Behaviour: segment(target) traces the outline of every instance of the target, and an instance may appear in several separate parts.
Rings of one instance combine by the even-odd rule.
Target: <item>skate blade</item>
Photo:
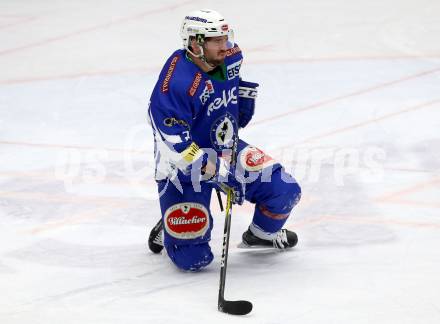
[[[237,245],[237,248],[241,249],[254,250],[278,250],[271,246],[253,245],[248,245],[243,242],[242,242]]]

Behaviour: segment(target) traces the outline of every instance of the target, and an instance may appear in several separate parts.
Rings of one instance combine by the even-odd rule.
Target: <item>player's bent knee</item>
[[[290,212],[293,208],[299,201],[301,197],[301,188],[294,178],[283,170],[280,170],[280,176],[275,186],[277,192],[276,197],[278,201],[283,202],[283,206],[278,206],[281,207],[283,212]]]
[[[175,265],[179,268],[183,270],[190,271],[197,271],[211,263],[213,259],[213,255],[210,247],[208,243],[203,243],[199,244],[178,245],[172,244],[166,247],[168,255]]]
[[[294,206],[298,204],[298,203],[301,198],[301,188],[298,183],[294,182],[296,183],[290,183],[289,185],[289,189],[287,194],[288,196],[289,207],[287,208],[293,209]]]

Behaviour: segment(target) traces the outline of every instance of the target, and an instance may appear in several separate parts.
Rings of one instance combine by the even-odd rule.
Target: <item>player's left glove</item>
[[[255,108],[255,100],[257,96],[258,90],[257,92],[258,83],[244,81],[240,79],[239,84],[239,98],[238,102],[239,110],[239,127],[243,128],[249,123],[252,118],[254,114]]]

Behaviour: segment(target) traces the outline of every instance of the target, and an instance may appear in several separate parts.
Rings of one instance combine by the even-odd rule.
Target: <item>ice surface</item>
[[[317,323],[440,323],[440,222],[439,218],[440,166],[440,2],[432,0],[314,1],[100,1],[95,0],[74,2],[48,0],[40,1],[1,1],[0,11],[0,323],[250,323],[254,324]],[[255,118],[240,136],[277,158],[297,177],[303,189],[303,198],[287,225],[298,233],[301,242],[290,252],[242,250],[236,247],[252,216],[252,205],[234,206],[226,294],[227,299],[247,299],[255,304],[252,313],[240,319],[217,312],[217,299],[223,218],[215,200],[212,207],[216,223],[211,244],[216,260],[200,274],[179,272],[164,255],[152,255],[146,248],[147,233],[160,217],[156,189],[153,179],[152,134],[146,122],[147,101],[164,60],[181,45],[177,34],[182,15],[201,6],[216,9],[228,17],[236,32],[236,38],[245,55],[242,78],[261,83]]]

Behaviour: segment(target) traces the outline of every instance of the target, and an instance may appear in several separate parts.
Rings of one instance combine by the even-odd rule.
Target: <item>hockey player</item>
[[[164,246],[167,254],[176,266],[184,270],[196,271],[208,265],[214,259],[209,244],[213,221],[210,209],[212,188],[233,189],[233,203],[242,204],[245,199],[256,206],[251,224],[242,237],[243,243],[250,246],[268,246],[280,249],[292,248],[297,242],[297,235],[293,232],[282,228],[301,195],[300,186],[280,165],[262,151],[242,140],[237,141],[238,129],[246,126],[253,117],[258,84],[244,81],[240,77],[240,69],[243,59],[241,49],[234,43],[233,32],[228,23],[220,14],[212,10],[197,10],[187,15],[182,22],[180,33],[184,48],[174,52],[165,63],[152,94],[148,113],[155,140],[156,179],[160,198],[161,219],[150,232],[149,245],[152,252],[160,253]],[[236,147],[236,165],[230,165],[232,146]]]

